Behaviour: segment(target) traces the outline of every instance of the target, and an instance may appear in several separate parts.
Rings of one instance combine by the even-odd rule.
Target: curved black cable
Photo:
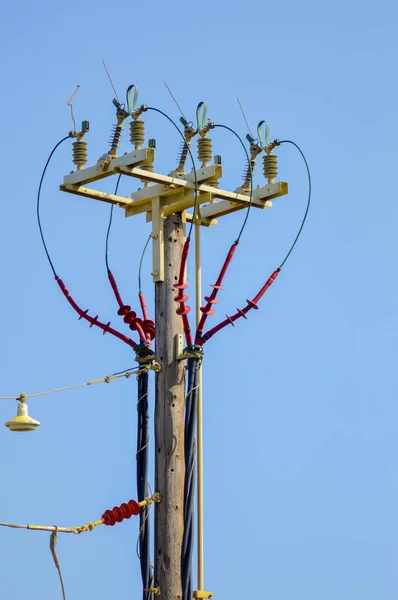
[[[182,600],[191,600],[192,596],[192,559],[194,535],[194,502],[195,482],[196,460],[196,436],[195,438],[198,394],[199,374],[201,366],[201,359],[197,357],[188,358],[187,369],[187,391],[185,411],[184,447],[185,455],[184,507],[184,527],[182,547],[181,566],[182,594]]]
[[[136,474],[137,482],[137,500],[141,501],[148,496],[148,444],[149,440],[148,423],[149,419],[148,386],[148,371],[141,373],[138,377],[138,396],[137,411],[138,415],[137,424],[137,452],[136,456],[137,470]],[[150,507],[147,505],[141,508],[140,515],[139,552],[143,590],[143,600],[147,600],[149,593],[144,590],[151,587],[150,535],[149,510]]]
[[[309,210],[311,202],[312,186],[312,182],[311,175],[308,163],[304,154],[300,147],[294,142],[290,140],[283,140],[278,142],[278,145],[286,143],[293,145],[300,153],[303,159],[307,171],[308,181],[308,196],[306,209],[300,227],[296,236],[289,250],[281,264],[279,268],[281,269],[284,265],[288,259],[294,248],[301,234],[308,215]]]
[[[144,257],[150,240],[152,236],[151,234],[150,234],[144,246],[141,256],[139,265],[138,276],[138,280],[139,294],[143,293],[142,292],[142,276],[141,278],[142,270],[142,266]]]
[[[159,109],[152,107],[147,107],[147,110],[151,110],[159,113],[168,119],[178,131],[183,140],[185,145],[186,145],[192,162],[195,182],[194,203],[194,209],[192,219],[187,237],[187,241],[190,240],[194,223],[197,210],[198,202],[198,188],[197,171],[195,166],[195,162],[190,148],[183,133],[174,121],[165,113]]]
[[[235,242],[239,243],[242,234],[247,222],[252,205],[253,197],[253,173],[251,161],[245,145],[240,136],[231,128],[225,125],[217,124],[213,126],[215,127],[222,128],[227,130],[234,134],[237,138],[241,144],[244,150],[248,162],[248,166],[250,171],[250,196],[249,203],[244,220],[237,238]]]
[[[113,214],[114,206],[112,203],[110,211],[109,222],[106,237],[105,259],[107,271],[109,272],[110,270],[109,268],[108,257],[109,237],[113,219]],[[122,174],[119,174],[115,188],[114,194],[116,195],[118,191],[119,185],[121,178]]]
[[[63,138],[55,145],[50,154],[46,162],[41,176],[37,194],[37,219],[42,242],[49,263],[54,275],[55,279],[57,279],[57,275],[52,261],[48,251],[46,243],[44,237],[41,223],[40,212],[40,206],[41,190],[46,171],[49,164],[53,155],[57,149],[63,142],[72,136],[68,135]]]

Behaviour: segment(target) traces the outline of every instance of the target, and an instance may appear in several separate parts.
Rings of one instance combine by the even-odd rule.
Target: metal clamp
[[[193,597],[197,599],[204,600],[210,599],[214,596],[212,592],[208,592],[203,590],[197,590],[193,592]]]

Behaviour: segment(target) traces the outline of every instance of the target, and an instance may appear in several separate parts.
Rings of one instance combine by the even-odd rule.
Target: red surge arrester
[[[178,290],[178,294],[174,298],[175,302],[179,303],[179,306],[175,312],[182,317],[185,336],[187,345],[192,345],[192,337],[188,317],[187,316],[191,309],[189,306],[185,306],[185,302],[190,298],[184,294],[184,290],[189,286],[184,281],[188,253],[190,245],[190,240],[188,237],[184,245],[182,253],[180,269],[178,282],[173,286]]]
[[[214,314],[214,310],[212,307],[213,304],[217,304],[216,296],[217,296],[219,290],[222,290],[221,285],[224,277],[230,264],[236,250],[237,246],[239,242],[236,240],[231,247],[228,253],[215,284],[211,286],[213,290],[210,296],[206,296],[205,299],[207,302],[206,306],[202,306],[200,309],[202,313],[202,316],[199,323],[196,331],[195,340],[195,344],[200,344],[204,327],[206,321],[208,316]]]
[[[148,319],[145,300],[144,296],[140,292],[140,301],[143,313],[144,320],[137,318],[135,311],[131,311],[131,306],[123,303],[116,281],[111,271],[108,269],[108,278],[116,299],[119,306],[118,315],[123,317],[124,322],[129,325],[130,329],[134,331],[137,331],[140,337],[140,341],[145,343],[148,346],[155,337],[155,331],[154,322]]]
[[[258,310],[257,303],[269,288],[278,276],[281,269],[277,268],[271,275],[255,297],[251,300],[246,300],[247,304],[243,309],[237,309],[237,313],[231,316],[231,317],[227,315],[227,318],[211,329],[200,338],[195,341],[195,343],[202,346],[207,341],[216,333],[225,327],[229,324],[234,325],[234,321],[241,317],[246,318],[246,314],[252,309]]]
[[[71,296],[63,281],[58,277],[56,277],[56,281],[67,300],[72,307],[79,315],[79,319],[84,319],[90,323],[90,328],[94,325],[102,329],[103,333],[109,333],[121,340],[133,348],[135,348],[137,345],[132,339],[122,334],[116,330],[110,327],[110,321],[106,325],[98,320],[98,314],[96,317],[92,317],[88,314],[88,310],[84,311],[79,307]]]

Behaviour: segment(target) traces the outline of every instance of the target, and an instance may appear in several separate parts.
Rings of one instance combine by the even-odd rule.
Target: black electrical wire
[[[145,254],[150,240],[151,239],[151,235],[149,235],[147,240],[144,246],[141,256],[139,266],[138,276],[138,280],[139,294],[143,293],[142,292],[141,277],[142,269],[142,265]]]
[[[312,186],[312,182],[311,175],[308,163],[304,154],[299,146],[294,142],[290,140],[283,140],[278,142],[278,145],[286,143],[290,144],[296,147],[300,153],[303,159],[307,171],[308,181],[308,196],[306,208],[300,227],[296,236],[289,250],[281,264],[280,263],[279,270],[283,267],[286,262],[291,254],[300,236],[304,227],[308,214],[311,202]]]
[[[148,391],[148,371],[141,373],[138,377],[138,396],[137,411],[138,415],[137,426],[137,452],[136,457],[137,469],[136,473],[137,487],[137,497],[138,501],[144,500],[148,495],[148,462],[149,454],[148,450],[149,434],[148,428],[149,414]],[[147,600],[149,592],[145,591],[151,587],[150,534],[149,512],[150,507],[147,505],[141,508],[140,515],[139,552],[143,590],[143,600]]]
[[[108,272],[110,271],[109,266],[108,259],[109,237],[113,219],[113,216],[114,204],[111,205],[109,220],[107,232],[106,237],[105,258],[106,266]],[[122,174],[119,174],[116,184],[114,193],[115,195],[117,194]]]
[[[247,222],[252,205],[253,195],[253,175],[251,161],[245,145],[240,136],[231,128],[225,125],[217,124],[214,127],[222,128],[227,130],[234,134],[237,138],[241,144],[244,150],[248,162],[248,166],[250,171],[250,194],[249,203],[244,220],[237,238],[235,242],[239,243],[242,234]]]
[[[159,113],[169,120],[177,130],[182,138],[187,147],[192,163],[194,175],[195,182],[194,201],[194,209],[192,219],[187,237],[187,241],[190,240],[194,223],[198,205],[198,186],[197,171],[195,166],[195,162],[190,148],[183,133],[174,121],[165,113],[159,109],[152,107],[147,107],[147,110],[151,110]]]
[[[53,155],[59,146],[65,141],[71,137],[68,135],[63,138],[55,145],[50,154],[45,164],[40,180],[37,193],[37,219],[41,238],[44,249],[49,263],[54,275],[55,279],[57,279],[57,274],[55,270],[54,266],[49,253],[47,247],[44,237],[41,223],[40,210],[40,205],[41,191],[44,178],[49,164]]]
[[[196,460],[196,436],[195,438],[199,379],[199,374],[201,366],[201,359],[197,357],[188,358],[187,367],[187,390],[185,410],[184,444],[185,460],[184,501],[184,526],[181,562],[182,600],[191,600],[192,596],[192,559],[194,535],[194,502],[195,482]]]
[[[122,374],[126,373],[130,371],[134,371],[138,368],[135,366],[133,366],[129,368],[112,374],[111,376],[113,376]]]

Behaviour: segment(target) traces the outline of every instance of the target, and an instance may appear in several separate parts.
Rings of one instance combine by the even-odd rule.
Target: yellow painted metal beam
[[[111,159],[108,165],[104,168],[99,165],[96,165],[72,172],[64,177],[64,184],[82,185],[114,175],[116,173],[115,169],[120,166],[129,166],[138,165],[155,161],[154,160],[154,149],[150,148],[146,148],[134,151],[119,157]]]
[[[60,186],[60,190],[66,192],[71,193],[85,197],[121,206],[121,207],[126,208],[134,203],[129,197],[123,197],[92,189],[81,186],[78,184],[75,185],[71,184],[65,184]]]

